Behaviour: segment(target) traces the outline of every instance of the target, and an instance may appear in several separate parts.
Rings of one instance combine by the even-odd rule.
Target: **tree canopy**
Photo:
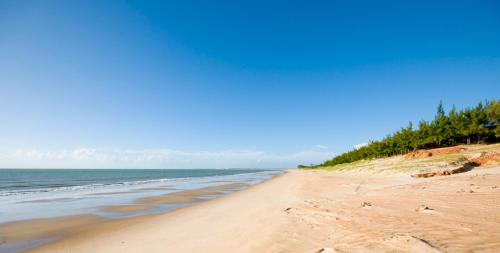
[[[500,101],[494,100],[490,102],[479,102],[477,106],[457,111],[454,105],[447,115],[441,102],[439,103],[435,118],[429,122],[423,120],[419,122],[418,128],[414,129],[412,121],[405,127],[379,141],[372,141],[367,145],[344,153],[324,162],[325,163],[312,167],[325,166],[331,166],[339,164],[353,162],[358,160],[387,157],[395,155],[405,154],[418,149],[425,149],[452,146],[461,144],[482,143],[492,143],[500,141]]]

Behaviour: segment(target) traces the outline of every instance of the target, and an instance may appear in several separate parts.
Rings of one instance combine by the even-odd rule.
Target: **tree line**
[[[441,101],[438,106],[436,115],[432,121],[428,122],[423,120],[419,122],[418,128],[414,129],[412,122],[407,126],[379,141],[371,141],[368,145],[346,152],[327,161],[322,164],[311,167],[327,166],[331,166],[339,164],[352,162],[365,159],[380,158],[404,154],[420,149],[444,147],[452,146],[462,144],[485,143],[494,143],[500,141],[500,100],[480,102],[475,107],[465,108],[459,111],[456,110],[455,106],[446,114]],[[299,167],[307,167],[300,164]]]

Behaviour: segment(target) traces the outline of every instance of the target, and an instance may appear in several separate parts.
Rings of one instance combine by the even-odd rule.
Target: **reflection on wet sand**
[[[68,235],[77,228],[82,229],[90,227],[103,220],[103,219],[95,215],[78,215],[59,218],[40,219],[7,223],[0,226],[0,252],[15,252],[36,246],[58,238],[62,235]]]
[[[233,183],[219,186],[213,186],[192,190],[181,191],[158,196],[141,198],[131,204],[107,206],[102,208],[101,211],[117,214],[109,216],[113,218],[120,218],[127,217],[127,219],[107,219],[92,214],[61,217],[29,220],[0,224],[0,253],[7,252],[18,252],[41,245],[84,230],[87,230],[98,224],[106,223],[110,226],[124,222],[140,222],[141,219],[145,218],[144,214],[153,214],[158,212],[146,212],[149,210],[165,210],[170,211],[187,205],[205,201],[232,192],[246,188],[250,185],[246,183]],[[71,201],[71,198],[58,199],[36,200],[40,202],[63,201]],[[121,194],[130,192],[111,192],[107,193],[97,193],[94,195],[101,194]],[[119,213],[126,213],[126,216],[117,215]]]
[[[101,209],[107,212],[137,212],[151,209],[158,206],[170,204],[175,204],[201,202],[210,199],[203,196],[217,197],[224,194],[228,191],[232,192],[238,190],[248,187],[248,184],[244,183],[233,183],[224,185],[207,187],[194,190],[181,191],[159,196],[147,197],[136,200],[133,204],[107,206]]]

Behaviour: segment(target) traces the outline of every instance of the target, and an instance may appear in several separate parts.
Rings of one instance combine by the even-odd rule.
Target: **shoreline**
[[[182,191],[198,189],[213,186],[242,182],[252,185],[260,182],[282,172],[278,170],[267,170],[245,169],[230,171],[225,169],[161,170],[129,170],[125,169],[113,170],[72,170],[35,169],[27,171],[20,171],[14,170],[0,171],[5,176],[4,180],[23,183],[10,189],[9,183],[3,184],[0,190],[0,201],[2,205],[0,209],[0,223],[16,221],[77,215],[90,213],[100,215],[109,218],[115,218],[114,212],[101,211],[100,207],[111,205],[123,205],[132,203],[138,199]],[[31,185],[29,180],[23,181],[25,177],[39,178],[35,185]]]
[[[464,252],[471,250],[494,252],[500,249],[500,177],[500,167],[488,168],[478,168],[468,172],[449,176],[421,179],[411,177],[409,173],[338,172],[293,170],[247,189],[199,204],[156,215],[100,223],[92,228],[72,234],[60,240],[46,244],[26,252],[181,252],[316,252],[324,248],[332,248],[339,252],[388,251],[421,252],[439,252],[443,251]]]
[[[500,252],[500,166],[498,162],[499,145],[487,146],[473,146],[455,153],[415,159],[402,156],[371,160],[318,170],[293,169],[258,184],[249,186],[242,183],[233,183],[188,190],[152,197],[146,197],[129,204],[105,206],[101,208],[124,214],[185,201],[186,205],[180,205],[171,211],[126,218],[110,219],[88,216],[62,218],[52,223],[48,220],[39,220],[17,228],[18,237],[32,234],[35,247],[22,252],[62,252],[83,253],[118,252],[122,253],[151,252],[309,252],[448,252]],[[455,174],[437,173],[441,171],[453,171],[471,161],[478,161],[475,166]],[[15,237],[15,229],[7,230],[1,227],[0,238],[10,233],[11,239]],[[44,232],[52,241],[42,241],[32,233]],[[416,177],[421,173],[431,173],[432,177]],[[197,205],[188,205],[198,199]],[[480,163],[477,158],[487,159]]]
[[[151,217],[174,212],[181,209],[222,198],[248,188],[255,186],[244,182],[239,182],[229,183],[225,184],[210,186],[189,190],[183,190],[154,196],[142,197],[130,203],[114,205],[107,205],[99,207],[101,211],[114,214],[113,218],[106,217],[95,214],[87,213],[75,215],[60,216],[47,218],[41,218],[0,223],[0,253],[9,252],[23,252],[48,244],[62,240],[69,236],[92,229],[96,226],[109,223],[118,226],[123,223],[126,226],[151,218]],[[258,185],[288,173],[284,170],[281,174],[276,175],[257,184]]]

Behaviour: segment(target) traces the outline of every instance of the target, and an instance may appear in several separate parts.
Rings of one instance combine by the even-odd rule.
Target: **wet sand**
[[[228,184],[217,186],[206,187],[195,190],[182,191],[171,193],[165,195],[141,198],[131,204],[109,206],[102,208],[103,211],[112,212],[134,212],[147,210],[162,205],[174,204],[191,203],[202,202],[207,200],[210,198],[202,198],[205,196],[218,196],[223,195],[227,190],[232,192],[250,186],[245,183],[232,183]]]
[[[34,247],[48,242],[57,240],[102,224],[121,224],[121,220],[108,220],[95,215],[78,215],[74,216],[29,220],[0,224],[0,252],[11,252]],[[230,184],[200,188],[200,189],[175,192],[159,196],[140,198],[131,204],[106,206],[102,208],[102,211],[120,213],[133,213],[152,209],[159,206],[166,205],[176,205],[180,207],[187,203],[196,203],[208,200],[207,196],[214,197],[219,196],[248,187],[247,183],[230,183]],[[125,223],[129,224],[131,223],[140,222],[143,217],[127,218]],[[65,199],[53,199],[49,200],[41,200],[35,202],[48,202],[64,200]]]
[[[64,235],[69,236],[74,232],[91,228],[104,220],[94,215],[78,215],[59,218],[43,219],[15,222],[4,224],[0,227],[0,252],[13,252],[19,249],[32,247],[38,244],[60,238]]]

